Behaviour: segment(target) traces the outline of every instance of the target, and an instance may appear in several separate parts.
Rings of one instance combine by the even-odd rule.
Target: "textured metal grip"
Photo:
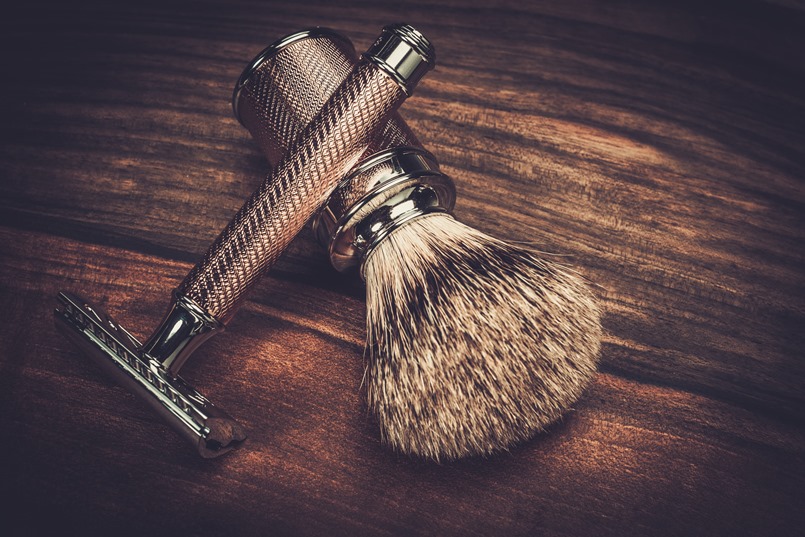
[[[309,219],[326,200],[328,195],[351,167],[355,165],[370,144],[376,131],[407,96],[398,83],[370,62],[364,60],[351,72],[318,114],[291,146],[286,157],[279,161],[273,171],[243,206],[178,288],[178,293],[191,299],[220,321],[225,322],[233,315],[243,297],[280,255]]]
[[[256,56],[240,77],[233,93],[233,109],[237,118],[251,133],[272,164],[286,153],[291,143],[320,110],[357,62],[354,47],[346,37],[330,29],[318,27],[289,34],[273,43]],[[454,188],[448,177],[439,172],[438,163],[423,147],[399,115],[395,112],[377,134],[356,168],[339,184],[313,222],[313,229],[319,241],[329,252],[331,261],[337,270],[347,270],[358,264],[364,252],[359,245],[369,246],[356,233],[355,225],[365,216],[371,207],[379,206],[402,190],[419,184],[428,185],[435,190],[441,207],[450,211],[454,202]]]
[[[277,41],[262,52],[244,73],[236,88],[232,106],[240,122],[249,130],[272,166],[286,153],[305,127],[310,123],[357,63],[357,56],[349,40],[335,31],[324,28],[316,28],[291,34]],[[361,160],[385,149],[400,146],[422,147],[420,142],[399,115],[395,112],[375,137]]]
[[[272,166],[284,156],[302,131],[321,110],[323,106],[353,69],[357,60],[357,55],[351,42],[345,37],[329,29],[315,28],[291,34],[270,45],[255,58],[241,76],[233,96],[233,108],[238,119],[251,133]]]

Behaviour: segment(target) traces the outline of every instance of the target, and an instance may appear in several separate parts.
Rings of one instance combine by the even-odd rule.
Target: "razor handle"
[[[178,288],[178,294],[189,298],[221,322],[226,323],[234,314],[243,298],[327,199],[329,194],[357,161],[371,142],[375,131],[401,103],[406,95],[400,85],[372,62],[365,60],[350,74],[314,120],[301,133],[286,155],[242,207]]]
[[[100,365],[153,408],[205,457],[215,457],[237,447],[245,438],[245,433],[238,423],[189,386],[177,373],[196,348],[225,325],[234,314],[248,292],[275,261],[368,147],[378,127],[384,124],[432,64],[432,50],[426,39],[408,25],[385,27],[381,35],[325,104],[321,111],[290,146],[288,152],[241,208],[176,290],[167,314],[144,346],[101,310],[75,295],[61,293],[55,314],[57,323],[64,333]]]

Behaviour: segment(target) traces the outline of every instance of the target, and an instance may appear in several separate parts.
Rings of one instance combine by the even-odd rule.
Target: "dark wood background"
[[[100,533],[198,535],[332,534],[337,535],[799,535],[805,522],[805,46],[805,12],[793,2],[450,2],[358,3],[166,2],[22,3],[0,22],[0,464],[0,531],[5,535]],[[51,315],[57,290],[66,289],[94,298],[134,334],[145,338],[159,320],[172,289],[265,174],[268,166],[230,111],[230,92],[244,65],[270,41],[301,28],[324,24],[348,34],[362,51],[386,23],[403,20],[419,27],[436,45],[439,63],[401,113],[459,185],[458,219],[491,234],[562,254],[600,287],[606,333],[600,374],[573,412],[549,433],[497,457],[437,465],[396,455],[381,447],[361,392],[365,310],[362,284],[334,272],[306,230],[222,334],[201,349],[182,373],[212,400],[242,420],[251,434],[246,448],[216,461],[201,460],[135,398],[109,380],[55,331]]]

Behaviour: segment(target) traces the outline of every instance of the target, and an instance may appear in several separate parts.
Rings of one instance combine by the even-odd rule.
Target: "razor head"
[[[244,429],[224,411],[218,408],[179,377],[172,377],[161,363],[142,351],[142,344],[101,310],[76,295],[61,292],[58,296],[59,304],[54,312],[57,325],[66,336],[120,383],[144,401],[195,447],[203,458],[214,458],[239,446],[246,438]]]

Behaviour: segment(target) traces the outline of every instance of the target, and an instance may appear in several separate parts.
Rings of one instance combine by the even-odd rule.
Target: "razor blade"
[[[138,396],[188,441],[195,446],[202,457],[211,458],[224,454],[241,444],[247,438],[244,429],[224,411],[218,408],[176,374],[179,354],[186,360],[188,345],[180,344],[196,338],[194,349],[200,343],[199,336],[210,334],[212,329],[205,332],[202,326],[209,319],[199,320],[199,312],[190,310],[183,299],[176,300],[167,317],[146,346],[142,344],[101,309],[75,295],[62,292],[58,296],[58,305],[55,311],[56,326],[81,350],[122,385]],[[153,357],[169,346],[175,351],[162,354],[163,360]],[[181,346],[185,353],[175,352]]]

